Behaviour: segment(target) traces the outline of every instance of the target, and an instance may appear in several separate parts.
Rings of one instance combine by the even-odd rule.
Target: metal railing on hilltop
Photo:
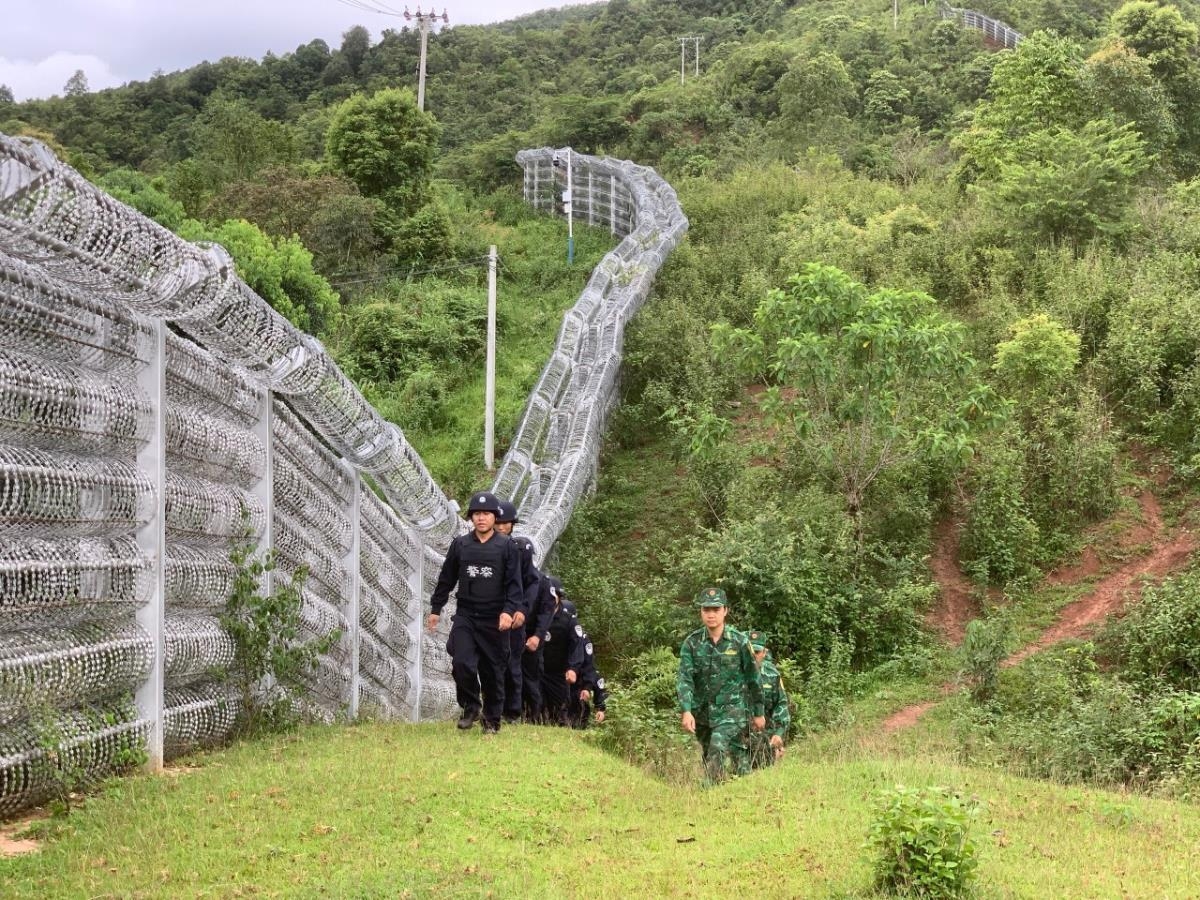
[[[36,141],[0,137],[0,816],[46,798],[58,764],[99,776],[115,765],[132,743],[146,747],[152,764],[227,737],[238,711],[238,695],[212,674],[233,659],[234,645],[218,621],[235,576],[229,552],[248,524],[260,548],[273,547],[279,565],[269,578],[287,580],[305,568],[302,615],[308,636],[341,635],[321,659],[301,702],[326,721],[361,713],[412,720],[443,717],[456,708],[445,643],[448,615],[436,635],[422,631],[422,612],[447,544],[465,525],[399,429],[382,419],[312,337],[297,330],[236,276],[231,260],[219,247],[192,245],[99,190]],[[571,153],[577,218],[608,228],[621,242],[598,266],[563,326],[497,478],[496,489],[518,500],[540,558],[550,549],[594,477],[605,419],[614,401],[624,325],[647,297],[657,270],[688,228],[674,193],[651,169]],[[527,202],[548,208],[564,175],[549,149],[521,153]],[[50,753],[34,711],[52,717],[57,753]],[[365,475],[382,491],[386,502],[362,481]]]

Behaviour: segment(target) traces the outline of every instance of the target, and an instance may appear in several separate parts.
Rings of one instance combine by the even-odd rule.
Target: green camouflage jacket
[[[764,734],[769,737],[775,735],[786,738],[790,723],[790,714],[787,697],[783,687],[780,672],[768,655],[763,662],[759,672],[766,719],[766,728]]]
[[[764,712],[761,682],[746,634],[726,626],[720,640],[714,644],[703,627],[690,634],[681,645],[677,687],[679,707],[682,712],[691,712],[700,723],[713,723],[728,719],[744,719],[749,716],[762,716]]]

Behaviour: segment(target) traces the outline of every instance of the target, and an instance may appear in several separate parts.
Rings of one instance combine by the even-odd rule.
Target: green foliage
[[[90,744],[76,740],[81,729],[94,733],[137,717],[131,696],[111,699],[105,706],[89,705],[67,711],[56,706],[44,696],[24,705],[24,719],[36,740],[35,752],[29,762],[31,781],[44,786],[44,800],[56,818],[68,816],[80,794],[108,775],[124,772],[145,764],[147,757],[142,739],[136,730],[122,730],[108,736],[104,764],[92,757]]]
[[[966,896],[974,882],[978,865],[977,848],[972,830],[981,807],[975,798],[964,798],[956,791],[946,787],[912,788],[898,785],[877,795],[867,844],[876,854],[876,884],[890,893],[903,896],[931,898],[953,898]]]
[[[375,230],[378,202],[363,197],[348,179],[333,174],[307,175],[294,169],[272,168],[259,173],[255,180],[231,183],[208,203],[204,214],[208,220],[246,219],[277,240],[296,236],[313,255],[315,268],[326,274],[366,264],[380,247],[381,239]]]
[[[370,94],[357,94],[340,104],[335,111],[327,131],[327,154],[335,167],[354,182],[365,196],[379,198],[399,217],[408,217],[427,201],[429,181],[439,129],[432,115],[418,110],[412,92],[396,89],[386,89]]]
[[[1127,215],[1137,179],[1154,161],[1145,153],[1143,140],[1131,124],[1118,126],[1109,121],[1088,121],[1081,130],[1068,129],[1033,132],[1016,146],[1000,164],[995,182],[979,188],[985,205],[1003,219],[1011,230],[1036,239],[1085,241],[1094,237],[1114,237],[1124,234],[1133,224]]]
[[[1194,54],[1200,32],[1195,23],[1185,20],[1178,7],[1145,0],[1131,0],[1120,7],[1112,16],[1112,29],[1150,65],[1156,76],[1168,82],[1179,77],[1187,69],[1195,65]]]
[[[352,357],[347,362],[356,374],[375,381],[402,382],[422,368],[448,375],[456,368],[478,362],[484,349],[487,321],[486,301],[478,296],[449,287],[428,286],[425,290],[405,289],[396,300],[370,303],[352,308],[347,315]],[[498,332],[503,333],[503,324],[498,317]]]
[[[999,441],[979,453],[979,464],[972,468],[967,485],[971,498],[961,546],[962,559],[973,576],[980,581],[1004,583],[1032,574],[1040,555],[1041,532],[1031,513],[1024,491],[1025,479],[1024,460],[1016,450]]]
[[[988,704],[994,699],[998,688],[1000,663],[1008,656],[1011,631],[1009,620],[1004,616],[998,615],[983,619],[975,619],[968,623],[962,646],[963,664],[963,675],[967,681],[972,701],[978,704]]]
[[[789,280],[788,291],[772,290],[755,311],[755,329],[715,328],[717,352],[737,365],[746,375],[761,377],[770,385],[764,394],[763,410],[795,440],[799,453],[843,496],[846,510],[855,520],[860,547],[863,539],[861,520],[866,493],[880,472],[917,461],[965,462],[971,456],[974,434],[992,418],[992,397],[976,374],[976,363],[966,348],[962,327],[940,315],[932,298],[919,293],[884,290],[872,292],[834,267],[811,264]]]
[[[248,538],[235,546],[230,555],[236,570],[232,591],[219,618],[222,627],[234,641],[234,663],[221,676],[236,689],[240,700],[238,730],[245,735],[283,729],[297,724],[292,696],[304,693],[319,656],[328,652],[341,638],[340,632],[313,638],[306,632],[301,611],[304,602],[302,594],[308,571],[303,569],[285,578],[276,573],[272,591],[267,595],[262,589],[264,577],[278,570],[273,551],[258,555],[252,542]]]
[[[162,179],[150,179],[138,172],[123,168],[112,170],[97,180],[97,185],[117,199],[128,204],[140,212],[172,231],[179,231],[186,217],[185,208],[168,194]]]
[[[189,220],[181,231],[182,236],[192,241],[209,241],[220,245],[234,258],[239,276],[277,311],[303,330],[320,334],[335,325],[340,311],[338,298],[325,279],[314,271],[312,254],[294,237],[272,239],[254,225],[243,220],[230,220],[216,226],[204,226]]]
[[[1145,588],[1142,598],[1113,629],[1112,642],[1121,660],[1124,676],[1145,689],[1159,691],[1166,688],[1200,695],[1200,569],[1194,568],[1159,585]]]
[[[1014,323],[1010,339],[997,345],[993,367],[998,377],[999,386],[1006,396],[1024,406],[1039,407],[1052,403],[1071,387],[1071,380],[1080,357],[1080,337],[1043,313]]]
[[[665,647],[638,655],[627,662],[620,679],[608,681],[607,715],[605,725],[593,733],[596,744],[626,760],[645,767],[661,777],[680,782],[692,781],[695,762],[692,737],[680,729],[677,709],[676,682],[679,663],[675,655]]]

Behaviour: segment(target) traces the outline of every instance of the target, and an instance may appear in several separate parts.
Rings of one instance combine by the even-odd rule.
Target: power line
[[[419,268],[396,267],[372,273],[364,272],[355,272],[341,273],[331,276],[329,282],[332,287],[339,287],[387,280],[399,276],[404,278],[444,271],[457,271],[477,267],[488,262],[488,256],[482,256],[458,262]],[[365,276],[360,278],[341,279],[340,275],[355,276]]]

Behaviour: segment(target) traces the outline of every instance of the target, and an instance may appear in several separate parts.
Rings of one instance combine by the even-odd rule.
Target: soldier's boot
[[[473,727],[480,717],[480,709],[471,708],[464,710],[463,716],[458,720],[457,725],[458,729],[463,730],[467,730]]]

